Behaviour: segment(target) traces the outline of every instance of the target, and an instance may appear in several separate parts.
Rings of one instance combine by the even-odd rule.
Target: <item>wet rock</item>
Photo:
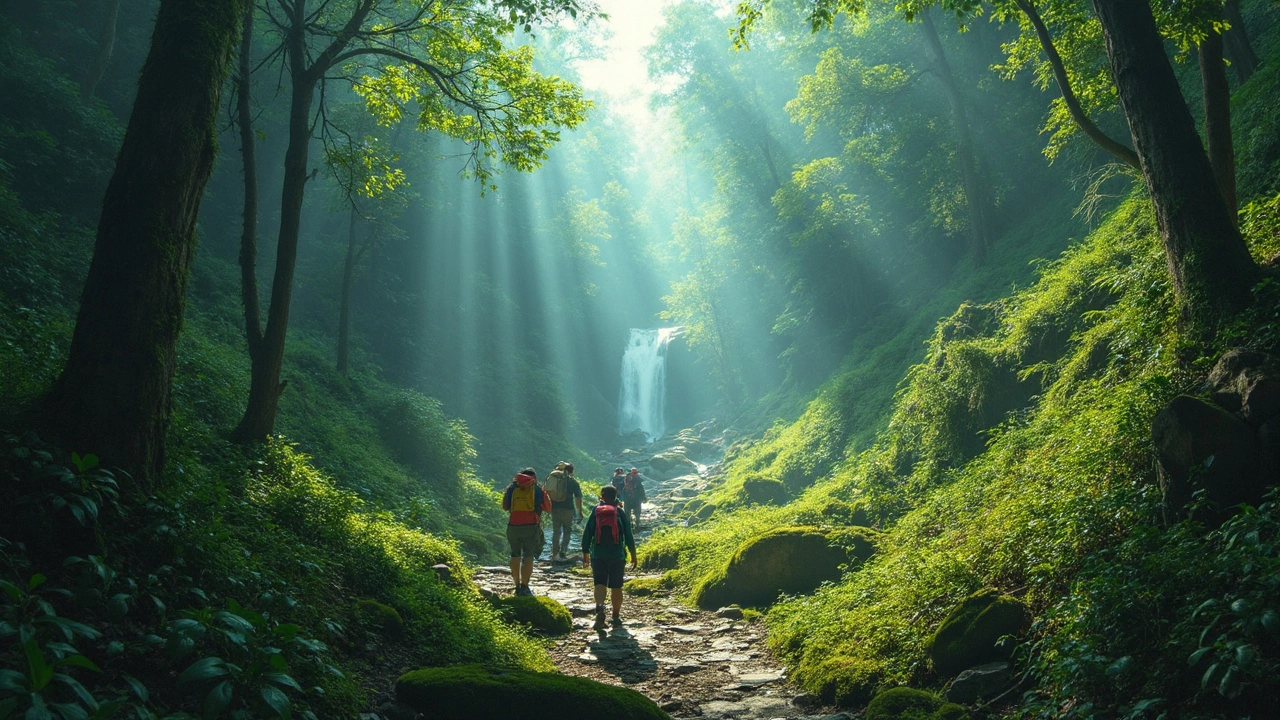
[[[802,709],[809,709],[817,707],[821,705],[820,699],[808,693],[802,693],[795,696],[791,699],[791,704]]]
[[[731,605],[718,609],[716,612],[716,616],[722,618],[734,620],[738,620],[743,619],[744,614],[741,608],[736,605]]]
[[[660,709],[669,713],[676,713],[683,709],[685,705],[684,701],[680,699],[673,699],[664,702],[659,705]]]
[[[653,474],[661,478],[672,478],[689,474],[696,474],[698,470],[697,465],[682,454],[674,452],[665,452],[655,455],[650,459],[649,464],[652,469]]]
[[[972,704],[981,699],[991,699],[1007,688],[1012,678],[1012,668],[1006,661],[986,664],[965,670],[956,677],[944,696],[948,701],[961,704]]]

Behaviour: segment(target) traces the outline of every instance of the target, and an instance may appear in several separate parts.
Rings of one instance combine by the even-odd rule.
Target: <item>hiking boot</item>
[[[611,624],[613,628],[619,628],[623,627],[623,622],[619,616],[614,615],[611,620]]]
[[[528,585],[520,585],[517,589],[515,594],[519,596],[531,596],[534,594]]]
[[[606,624],[605,619],[605,611],[603,607],[597,607],[593,629],[597,631],[601,631],[604,630]]]

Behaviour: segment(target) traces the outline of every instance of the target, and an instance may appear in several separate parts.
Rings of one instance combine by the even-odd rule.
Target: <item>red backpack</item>
[[[622,543],[622,533],[617,506],[602,503],[595,508],[595,540],[598,545],[617,545]]]

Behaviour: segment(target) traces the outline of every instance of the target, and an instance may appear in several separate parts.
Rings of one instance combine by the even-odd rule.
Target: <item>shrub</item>
[[[436,720],[465,720],[513,716],[513,710],[519,708],[518,716],[524,720],[595,720],[605,717],[621,720],[667,720],[668,716],[652,700],[633,690],[578,677],[515,670],[489,671],[478,665],[465,665],[422,669],[402,675],[396,682],[396,695],[400,701]]]

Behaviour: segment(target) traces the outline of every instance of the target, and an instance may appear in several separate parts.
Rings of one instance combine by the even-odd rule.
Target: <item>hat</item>
[[[630,472],[633,474],[638,474],[638,469],[634,467],[632,467]]]

